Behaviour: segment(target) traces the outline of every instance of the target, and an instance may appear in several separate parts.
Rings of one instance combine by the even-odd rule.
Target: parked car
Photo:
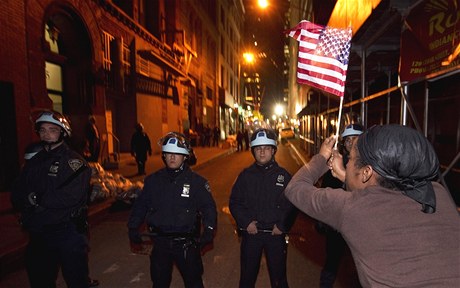
[[[291,127],[280,128],[279,131],[280,139],[290,139],[295,138],[295,134],[293,128]]]

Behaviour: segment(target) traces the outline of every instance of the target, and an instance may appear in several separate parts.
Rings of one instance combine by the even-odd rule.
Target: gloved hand
[[[212,242],[214,237],[213,229],[209,228],[205,228],[200,238],[200,248],[203,249],[204,247]]]
[[[136,244],[140,244],[142,243],[142,239],[139,231],[137,230],[139,229],[131,228],[129,230],[129,238],[131,242]]]

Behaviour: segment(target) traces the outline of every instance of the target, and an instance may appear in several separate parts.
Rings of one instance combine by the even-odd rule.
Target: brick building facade
[[[154,152],[160,152],[155,142],[168,131],[187,132],[202,125],[220,126],[222,131],[226,131],[229,120],[221,116],[221,111],[225,111],[225,99],[218,98],[222,89],[230,91],[226,75],[235,75],[236,69],[224,70],[221,62],[230,60],[220,57],[221,45],[238,52],[241,39],[239,35],[231,45],[221,42],[222,27],[228,20],[220,17],[235,17],[237,22],[242,22],[244,10],[240,1],[220,0],[133,0],[129,1],[111,0],[72,0],[62,1],[40,0],[17,0],[0,2],[0,67],[0,116],[3,124],[0,133],[0,191],[8,190],[22,163],[22,155],[27,144],[38,139],[33,130],[33,120],[37,113],[45,109],[53,109],[64,113],[71,121],[73,132],[72,145],[82,152],[85,146],[84,129],[90,115],[94,115],[101,135],[101,162],[108,160],[113,153],[129,151],[129,143],[136,123],[141,122],[152,141]],[[232,89],[232,97],[236,100],[238,91]],[[233,87],[238,87],[238,83],[232,78]],[[238,57],[232,57],[232,61],[238,61]],[[229,67],[238,67],[232,62]]]

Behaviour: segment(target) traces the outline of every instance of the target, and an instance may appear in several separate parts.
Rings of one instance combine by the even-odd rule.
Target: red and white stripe
[[[350,28],[346,29],[337,29],[315,24],[304,20],[299,23],[296,27],[288,31],[290,36],[299,41],[299,47],[297,73],[297,82],[300,84],[306,84],[323,90],[343,98],[345,86],[352,32]]]

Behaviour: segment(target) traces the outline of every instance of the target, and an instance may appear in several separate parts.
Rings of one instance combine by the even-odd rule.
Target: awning
[[[175,75],[178,76],[187,77],[184,70],[183,72],[180,68],[183,66],[181,64],[177,62],[175,63],[171,63],[171,62],[156,51],[154,50],[139,50],[138,53],[141,57],[145,59],[162,67],[167,66],[165,67]],[[178,67],[174,66],[177,65]]]
[[[316,105],[313,106],[315,107],[309,106],[307,106],[302,109],[298,114],[297,112],[297,117],[299,118],[303,116],[309,115],[313,115],[313,114],[317,113]]]

